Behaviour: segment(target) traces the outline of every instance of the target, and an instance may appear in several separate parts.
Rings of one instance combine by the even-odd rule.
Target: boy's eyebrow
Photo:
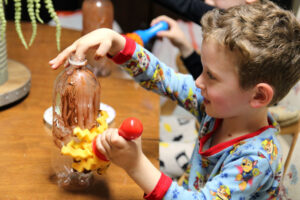
[[[210,75],[218,76],[217,73],[216,73],[208,67],[205,65],[203,65],[203,68],[206,68],[206,71],[210,73],[212,74]]]
[[[208,73],[210,73],[210,75],[216,79],[219,79],[219,75],[218,74],[213,72],[214,71],[209,70]]]
[[[210,74],[217,78],[219,77],[217,73],[216,73],[208,67],[208,66],[204,61],[203,63],[203,58],[201,55],[201,59],[200,57],[201,61],[203,70],[202,70],[203,72],[206,67],[206,71],[209,71],[207,72],[212,73]]]

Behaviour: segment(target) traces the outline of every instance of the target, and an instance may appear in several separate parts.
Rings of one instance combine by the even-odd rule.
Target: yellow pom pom
[[[108,115],[106,111],[100,111],[100,117],[97,118],[97,122],[99,123],[99,127],[94,127],[90,130],[86,129],[82,130],[81,128],[77,127],[73,129],[73,135],[79,140],[72,140],[66,145],[62,147],[61,152],[64,155],[70,156],[75,160],[72,164],[72,168],[76,169],[77,171],[81,172],[85,170],[96,170],[97,168],[98,173],[104,173],[110,163],[109,161],[104,161],[99,159],[93,154],[92,147],[92,143],[95,137],[100,134],[108,128],[108,125],[106,121]]]

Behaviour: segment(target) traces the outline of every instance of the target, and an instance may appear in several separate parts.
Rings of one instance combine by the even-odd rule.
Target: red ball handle
[[[119,129],[118,130],[119,135],[126,139],[127,140],[133,140],[141,136],[141,135],[143,131],[143,127],[142,122],[138,119],[133,117],[129,117],[123,121]],[[96,138],[98,137],[95,137],[94,141],[93,139],[92,147],[94,154],[100,159],[105,161],[109,161],[108,160],[103,154],[99,152],[96,146]]]
[[[132,117],[125,119],[121,125],[118,131],[119,135],[123,137],[127,140],[132,140],[137,138],[141,135],[143,131],[143,127],[142,123],[139,119]]]

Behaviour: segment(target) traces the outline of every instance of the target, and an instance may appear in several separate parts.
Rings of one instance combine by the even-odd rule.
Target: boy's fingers
[[[50,64],[52,69],[56,69],[66,61],[67,60],[61,57],[60,56],[59,54],[58,56],[49,62],[49,64]]]
[[[75,57],[81,61],[82,61],[84,60],[86,56],[85,56],[87,51],[89,48],[89,46],[87,45],[82,45],[78,44],[75,52]]]
[[[75,51],[75,49],[74,45],[72,45],[70,46],[63,51],[55,58],[50,61],[49,60],[49,64],[50,64],[52,69],[56,69],[61,65],[66,62],[66,61],[71,53]]]
[[[110,49],[111,47],[111,42],[104,42],[102,43],[101,43],[95,53],[95,58],[96,60],[102,57],[106,56],[106,55]]]
[[[107,132],[106,130],[104,136],[107,143],[110,144],[112,132],[112,129],[107,129]]]
[[[111,136],[110,141],[112,146],[118,148],[123,148],[126,144],[127,141],[121,136],[117,133],[119,132],[118,131],[114,132]]]
[[[109,158],[109,154],[111,150],[110,146],[107,140],[107,136],[108,132],[106,130],[101,136],[101,144],[105,152],[100,152],[102,153],[108,158]]]
[[[101,135],[99,135],[96,140],[96,146],[98,151],[106,157],[107,157],[106,152],[102,144],[101,139]]]
[[[66,60],[64,64],[64,67],[68,67],[70,64],[68,60]]]

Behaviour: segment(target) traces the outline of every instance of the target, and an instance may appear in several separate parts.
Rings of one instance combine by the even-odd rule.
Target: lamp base
[[[0,107],[7,105],[16,101],[22,98],[29,92],[31,84],[31,74],[29,70],[28,70],[26,66],[18,62],[8,59],[7,67],[8,69],[8,79],[4,84],[0,85]]]

